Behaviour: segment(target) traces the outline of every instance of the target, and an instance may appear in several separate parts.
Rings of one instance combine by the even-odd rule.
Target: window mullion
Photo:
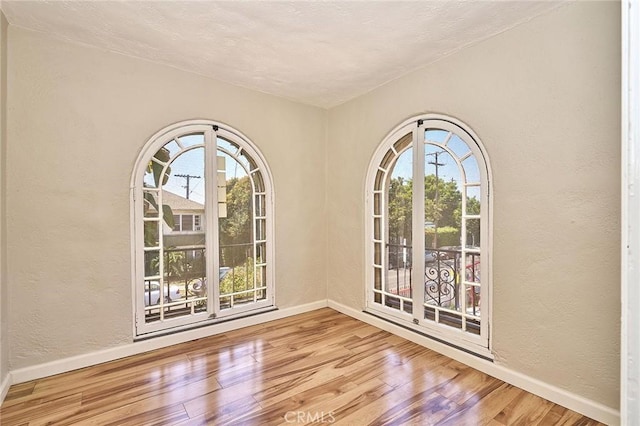
[[[489,243],[490,234],[489,227],[489,214],[488,210],[491,203],[489,191],[488,179],[483,179],[483,186],[481,187],[480,226],[481,243],[480,241],[481,265],[487,266],[481,266],[480,287],[480,300],[486,301],[481,309],[481,337],[486,341],[487,347],[489,346],[490,332],[490,321],[489,323],[491,305],[489,284],[491,280],[489,275],[490,271],[491,254]]]
[[[219,250],[218,217],[217,158],[217,149],[216,134],[212,128],[204,132],[205,142],[205,222],[205,254],[206,252],[205,260],[207,280],[209,284],[207,288],[207,297],[208,295],[207,308],[208,314],[213,317],[219,316],[220,309],[219,296]]]
[[[165,283],[165,278],[167,275],[165,272],[165,249],[164,236],[162,231],[162,227],[159,227],[158,232],[158,244],[160,248],[159,253],[158,264],[160,291],[160,296],[159,300],[160,308],[160,322],[164,321],[164,316],[165,312],[164,305],[164,300],[165,288],[167,288],[167,293],[169,288],[167,283]],[[157,214],[162,224],[164,220],[164,211],[163,211],[165,203],[163,197],[164,192],[162,188],[163,182],[161,177],[159,184],[159,188],[157,200],[158,212]],[[165,163],[160,175],[162,178],[167,174],[168,163]]]
[[[413,186],[412,190],[413,194],[412,206],[413,210],[412,221],[412,288],[413,316],[414,320],[422,321],[424,317],[423,308],[424,301],[425,263],[425,234],[424,230],[425,224],[425,207],[424,203],[425,195],[424,179],[425,167],[425,150],[424,143],[425,131],[424,124],[419,124],[413,134],[413,169],[412,173],[413,179]]]

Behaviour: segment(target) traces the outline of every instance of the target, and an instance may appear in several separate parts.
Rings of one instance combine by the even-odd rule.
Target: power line
[[[438,247],[437,239],[438,235],[438,219],[439,211],[438,213],[439,203],[439,172],[438,174],[439,167],[445,166],[447,163],[438,163],[438,155],[442,154],[447,152],[443,150],[441,151],[437,151],[433,153],[425,154],[428,156],[432,155],[436,158],[434,160],[427,163],[435,166],[435,195],[434,228],[434,234],[433,249]]]
[[[186,189],[186,199],[189,199],[190,193],[190,180],[192,179],[201,178],[201,176],[192,175],[188,174],[175,174],[174,176],[178,177],[182,177],[186,179],[186,185],[182,187]]]

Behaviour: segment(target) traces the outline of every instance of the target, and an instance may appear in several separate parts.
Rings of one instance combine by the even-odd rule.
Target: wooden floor
[[[321,310],[255,326],[60,375],[12,386],[0,411],[0,422],[3,426],[16,425],[224,425],[328,424],[355,425],[598,425],[595,421],[493,378],[425,348],[329,309]]]

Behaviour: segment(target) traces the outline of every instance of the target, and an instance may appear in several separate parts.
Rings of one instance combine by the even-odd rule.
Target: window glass
[[[488,346],[487,308],[488,269],[484,264],[489,248],[485,242],[488,227],[487,180],[479,171],[486,166],[479,142],[473,139],[470,132],[462,129],[448,120],[431,119],[417,121],[404,127],[409,131],[395,130],[391,135],[404,134],[401,138],[385,140],[379,148],[369,173],[369,207],[371,234],[367,236],[370,245],[368,295],[366,308],[398,321],[406,321],[410,327],[424,330],[461,347]],[[419,146],[412,145],[412,141],[419,141]]]
[[[136,225],[143,228],[143,240],[136,234],[137,254],[135,259],[136,277],[136,330],[139,335],[243,313],[250,310],[266,308],[273,305],[271,224],[272,220],[269,172],[255,147],[232,129],[221,129],[216,125],[186,125],[182,135],[179,129],[167,132],[149,142],[147,153],[136,167],[141,197],[136,202]],[[217,131],[226,134],[218,138]],[[209,210],[217,206],[217,212]]]

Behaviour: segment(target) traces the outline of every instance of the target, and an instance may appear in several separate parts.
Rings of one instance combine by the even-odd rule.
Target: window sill
[[[195,323],[187,325],[141,334],[134,337],[134,342],[137,342],[152,339],[158,337],[181,333],[182,332],[211,326],[235,321],[278,310],[277,306],[267,306],[269,307],[258,308],[254,310],[243,312],[232,316],[228,316],[220,318],[208,319]]]

